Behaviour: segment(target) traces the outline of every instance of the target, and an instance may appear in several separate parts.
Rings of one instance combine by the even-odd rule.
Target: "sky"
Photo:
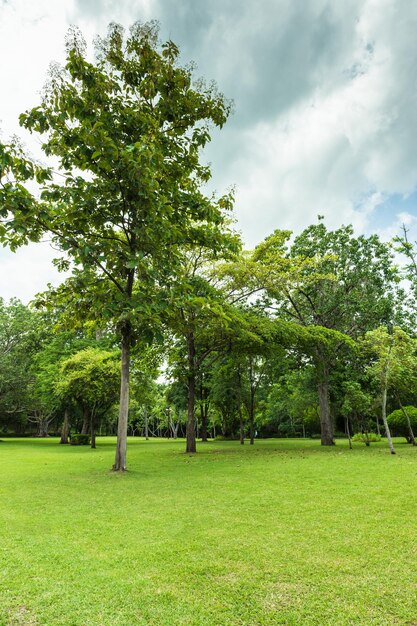
[[[329,228],[352,223],[358,233],[378,232],[385,240],[397,235],[403,222],[417,239],[417,47],[414,40],[417,29],[417,3],[405,0],[177,0],[0,0],[0,126],[2,139],[17,133],[36,157],[39,145],[18,126],[18,114],[38,104],[50,61],[64,62],[64,36],[71,23],[79,26],[90,45],[96,34],[105,34],[108,23],[114,21],[127,27],[137,20],[159,19],[162,39],[171,39],[180,46],[183,63],[196,62],[196,75],[216,82],[221,92],[234,101],[233,113],[223,129],[212,133],[212,142],[203,157],[212,163],[213,186],[220,194],[235,186],[237,224],[247,247],[252,247],[276,228],[290,229],[297,233],[323,215]],[[45,243],[20,250],[15,254],[0,249],[0,296],[6,299],[15,296],[25,301],[46,287],[48,280],[56,284],[62,279],[50,265],[54,254]]]

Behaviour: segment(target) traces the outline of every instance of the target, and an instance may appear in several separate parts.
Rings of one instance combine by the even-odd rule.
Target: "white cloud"
[[[417,10],[408,3],[385,0],[364,2],[356,27],[355,38],[345,50],[345,68],[352,68],[341,82],[320,84],[289,111],[281,112],[273,121],[256,124],[245,132],[241,144],[247,147],[234,164],[233,172],[238,180],[238,200],[243,228],[254,241],[276,227],[300,228],[311,222],[318,213],[325,214],[330,225],[351,222],[360,230],[367,228],[369,215],[390,194],[410,194],[417,186],[417,155],[415,150],[417,135],[417,87],[415,77],[417,54],[414,44]]]
[[[398,221],[400,224],[404,224],[406,226],[410,226],[416,223],[417,221],[417,216],[406,212],[401,212],[397,215]]]
[[[6,300],[15,297],[27,303],[35,294],[46,290],[48,282],[58,286],[64,279],[63,275],[59,273],[52,264],[52,259],[58,255],[45,243],[41,243],[30,245],[21,249],[14,254],[8,251],[0,250],[0,297]]]
[[[254,244],[276,227],[299,230],[316,219],[317,214],[325,214],[330,227],[351,221],[360,232],[377,228],[378,208],[394,197],[408,197],[417,186],[417,94],[415,33],[417,29],[417,5],[406,0],[307,0],[301,4],[286,0],[246,0],[243,4],[230,0],[182,0],[180,4],[164,0],[49,0],[11,0],[0,5],[0,82],[3,91],[0,103],[0,126],[5,134],[19,131],[35,154],[40,146],[18,128],[17,115],[37,103],[50,60],[63,60],[65,33],[70,23],[78,23],[89,42],[112,20],[128,25],[138,19],[161,18],[163,36],[169,36],[184,48],[184,60],[197,59],[202,75],[216,79],[227,96],[234,98],[236,111],[222,132],[216,134],[207,155],[213,161],[214,184],[220,191],[232,184],[237,186],[236,212],[247,243]],[[9,258],[1,253],[2,275],[22,276],[22,290],[31,248]],[[52,275],[45,253],[40,253],[38,272],[45,284]],[[380,232],[386,235],[398,227],[394,200],[391,220],[385,216]],[[28,280],[28,296],[35,291]],[[22,254],[21,271],[17,267]]]

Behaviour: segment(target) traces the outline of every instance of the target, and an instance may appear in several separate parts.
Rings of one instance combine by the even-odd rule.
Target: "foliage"
[[[223,209],[230,207],[230,198],[207,198],[199,190],[199,185],[210,177],[209,169],[199,163],[199,152],[209,141],[208,123],[223,126],[230,108],[222,96],[212,88],[193,84],[191,69],[178,66],[179,51],[171,41],[159,46],[157,24],[134,25],[126,39],[120,25],[111,24],[106,38],[97,40],[97,58],[95,63],[88,61],[83,38],[75,28],[67,37],[67,62],[65,68],[54,67],[41,105],[21,115],[20,122],[28,129],[44,136],[42,147],[46,155],[57,157],[62,180],[50,180],[43,189],[40,201],[22,209],[14,207],[12,220],[5,222],[4,240],[15,246],[37,238],[40,231],[50,233],[54,242],[66,255],[56,262],[61,269],[69,269],[68,255],[75,264],[73,276],[57,293],[67,297],[72,306],[72,314],[98,319],[139,321],[143,331],[156,325],[163,290],[158,299],[147,297],[154,287],[171,281],[182,262],[180,245],[197,243],[211,248],[225,223]]]
[[[71,435],[70,440],[70,444],[73,445],[89,445],[90,443],[90,435],[88,434],[75,433]]]
[[[381,436],[373,432],[358,432],[353,435],[352,440],[352,441],[357,442],[362,442],[366,444],[367,445],[372,442],[377,442],[381,441]]]
[[[301,368],[291,369],[285,374],[281,375],[277,382],[273,385],[268,396],[268,413],[269,421],[275,424],[275,433],[284,436],[311,435],[320,431],[319,410],[317,399],[317,393],[315,387],[314,372],[311,366]]]
[[[403,436],[408,439],[409,437],[409,430],[407,420],[404,411],[408,414],[413,431],[417,431],[417,408],[413,406],[404,406],[403,409],[397,409],[393,411],[387,416],[387,420],[389,425],[392,430],[394,435],[399,436]]]
[[[51,330],[47,320],[39,314],[15,299],[7,303],[0,297],[0,422],[6,430],[11,429],[21,433],[24,429],[27,422],[28,414],[33,414],[34,407],[34,387],[35,373],[32,366],[37,355],[46,342],[50,340]]]
[[[103,417],[117,400],[120,382],[120,371],[118,361],[118,353],[105,351],[98,348],[90,347],[76,353],[62,362],[60,368],[60,380],[56,383],[57,395],[68,405],[77,403],[87,410],[89,414],[97,418]]]
[[[200,163],[200,152],[210,140],[209,125],[223,127],[231,107],[215,88],[193,81],[192,68],[179,66],[179,50],[172,41],[159,44],[157,23],[134,24],[126,37],[121,25],[110,24],[107,38],[96,40],[96,61],[89,62],[84,41],[78,29],[72,29],[67,38],[67,59],[65,68],[54,67],[40,105],[20,116],[20,122],[26,128],[43,136],[42,148],[47,157],[54,157],[58,162],[60,179],[42,176],[43,188],[39,199],[13,204],[13,190],[9,189],[10,202],[0,206],[3,227],[0,233],[2,240],[14,248],[47,232],[63,255],[55,262],[60,270],[72,269],[72,276],[60,287],[45,294],[42,302],[47,305],[53,300],[68,311],[68,320],[83,322],[88,319],[100,327],[109,323],[119,331],[122,351],[122,371],[117,452],[114,470],[124,470],[126,466],[126,437],[128,420],[129,354],[136,335],[149,341],[160,334],[161,317],[169,306],[170,286],[181,280],[185,249],[196,247],[216,251],[229,230],[229,211],[232,205],[231,193],[219,198],[205,196],[201,188],[210,179],[210,168]],[[10,170],[16,165],[11,157]]]

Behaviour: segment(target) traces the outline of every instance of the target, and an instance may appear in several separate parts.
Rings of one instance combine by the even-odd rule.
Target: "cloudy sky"
[[[205,157],[212,162],[213,185],[220,193],[235,184],[238,226],[250,247],[276,228],[288,228],[297,232],[315,220],[318,213],[326,216],[329,227],[352,222],[359,233],[379,232],[385,239],[395,235],[403,221],[417,232],[417,48],[415,41],[417,29],[417,3],[403,0],[177,0],[0,0],[0,125],[3,139],[12,133],[21,134],[34,154],[38,146],[17,127],[18,113],[37,104],[50,61],[63,61],[65,32],[70,24],[78,24],[89,42],[98,34],[105,34],[107,24],[114,20],[128,26],[135,20],[159,19],[162,36],[180,45],[184,62],[196,61],[198,75],[215,80],[224,94],[234,100],[234,113],[222,131],[215,133]],[[51,252],[46,245],[19,251],[16,255],[0,250],[0,295],[6,298],[17,296],[26,300],[45,286],[48,280],[58,281],[50,266]]]

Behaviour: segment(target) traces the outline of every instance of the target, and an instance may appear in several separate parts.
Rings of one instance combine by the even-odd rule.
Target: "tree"
[[[60,179],[47,180],[49,172],[40,171],[37,178],[45,183],[39,201],[28,198],[23,187],[23,203],[14,200],[11,188],[0,206],[4,241],[14,247],[39,238],[42,233],[50,233],[54,244],[65,253],[57,262],[59,269],[73,268],[73,277],[57,292],[74,314],[114,325],[118,329],[121,346],[121,385],[116,456],[113,470],[126,470],[126,446],[129,400],[130,351],[136,335],[151,338],[159,326],[161,313],[168,305],[169,287],[182,266],[184,245],[210,247],[225,223],[225,211],[231,207],[230,195],[219,199],[205,196],[200,189],[210,176],[210,169],[199,162],[199,151],[210,141],[209,124],[222,127],[231,107],[215,88],[193,82],[192,70],[178,65],[179,50],[172,41],[159,45],[157,24],[134,24],[126,38],[120,25],[111,24],[107,38],[97,40],[95,63],[87,60],[84,40],[75,28],[67,36],[67,62],[65,68],[54,68],[40,105],[20,116],[22,126],[45,137],[42,146],[45,154],[58,159]],[[18,173],[26,161],[9,162],[7,166]]]
[[[413,406],[402,406],[398,409],[391,412],[387,417],[387,421],[395,436],[404,436],[410,444],[416,445],[414,437],[413,430],[417,428],[417,408]],[[409,432],[411,427],[411,433]]]
[[[117,361],[117,354],[91,347],[78,352],[62,362],[60,369],[60,379],[56,386],[58,396],[65,401],[66,406],[74,403],[81,406],[84,414],[88,419],[91,436],[91,447],[95,448],[96,427],[99,420],[104,417],[117,400],[117,392],[120,381],[120,373]]]
[[[155,398],[158,394],[158,389],[155,381],[159,374],[163,353],[161,346],[156,345],[155,342],[151,345],[144,344],[135,346],[132,362],[132,396],[137,408],[135,422],[138,423],[138,412],[143,419],[143,428],[146,441],[149,437],[149,413],[151,405],[155,402]]]
[[[352,343],[348,341],[348,337],[355,339],[368,330],[392,318],[396,300],[396,285],[399,279],[392,261],[392,254],[388,246],[381,242],[376,235],[354,237],[352,226],[344,226],[334,231],[329,231],[322,222],[308,227],[296,238],[289,250],[286,244],[290,233],[277,231],[258,246],[251,258],[254,278],[267,294],[266,306],[281,319],[291,320],[308,329],[311,341],[305,344],[315,367],[320,409],[321,435],[321,445],[334,445],[334,425],[330,410],[330,396],[331,372],[339,358]]]
[[[315,386],[315,373],[313,368],[309,363],[291,363],[286,372],[279,375],[271,387],[267,404],[267,416],[274,433],[284,436],[298,436],[301,432],[304,437],[319,432],[320,426],[317,393]]]
[[[396,376],[396,370],[398,366],[398,348],[401,343],[403,336],[403,332],[400,328],[391,329],[384,327],[380,327],[372,331],[368,331],[365,336],[362,344],[365,351],[374,357],[368,367],[368,373],[370,378],[376,381],[380,393],[381,401],[381,414],[391,454],[396,454],[387,420],[387,415],[386,411],[388,390]]]
[[[416,359],[416,341],[400,328],[388,326],[388,328],[382,327],[366,333],[363,342],[363,350],[371,355],[372,360],[368,367],[368,374],[377,384],[381,394],[381,401],[382,417],[391,453],[395,454],[386,414],[387,398],[388,390],[392,389],[408,426],[410,441],[415,445],[414,435],[410,418],[407,411],[402,405],[400,397],[405,387],[412,385],[415,389],[416,383],[415,373]]]
[[[19,301],[13,298],[8,304],[0,297],[0,420],[7,430],[10,426],[17,432],[24,429],[29,415],[33,416],[33,390],[34,376],[33,365],[37,355],[51,335],[51,329],[48,320],[42,317],[39,313],[24,305]]]
[[[369,419],[372,403],[370,395],[361,385],[357,380],[345,380],[342,385],[343,391],[341,412],[345,419],[345,430],[349,440],[349,447],[352,448],[352,432],[350,424],[354,424],[355,429],[363,433],[367,438]]]
[[[225,329],[233,322],[234,312],[225,299],[224,293],[213,284],[213,277],[210,272],[213,262],[218,258],[233,257],[240,247],[240,239],[225,228],[213,241],[211,250],[207,253],[204,249],[189,250],[184,263],[182,276],[171,290],[173,301],[177,305],[170,308],[167,318],[167,322],[172,332],[180,340],[173,358],[177,372],[183,379],[187,387],[187,408],[186,453],[196,453],[196,420],[195,413],[197,382],[202,375],[202,368],[204,361],[225,343]]]

